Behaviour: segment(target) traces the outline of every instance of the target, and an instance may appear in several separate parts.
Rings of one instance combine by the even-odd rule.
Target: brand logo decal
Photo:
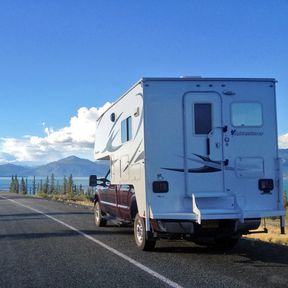
[[[231,132],[231,136],[263,136],[264,134],[264,132],[262,131],[237,131],[236,129],[232,129]]]

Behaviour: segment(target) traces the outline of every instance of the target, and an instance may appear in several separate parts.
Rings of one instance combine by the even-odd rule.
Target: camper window
[[[132,139],[132,120],[131,116],[121,122],[121,142],[124,143]]]
[[[209,103],[196,103],[198,104],[194,104],[194,120],[195,130],[195,134],[200,134],[204,135],[209,134],[209,133],[212,129],[212,105]]]
[[[247,103],[233,103],[231,107],[232,123],[233,126],[238,127],[253,127],[262,126],[262,105],[259,103],[245,102]]]

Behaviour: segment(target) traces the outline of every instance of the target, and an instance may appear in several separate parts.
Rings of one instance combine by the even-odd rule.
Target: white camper
[[[138,246],[143,249],[151,248],[159,237],[171,237],[177,235],[183,238],[189,238],[197,243],[202,243],[208,238],[221,245],[234,245],[241,236],[258,227],[262,217],[279,216],[283,233],[285,211],[283,202],[281,162],[278,157],[275,89],[276,80],[272,79],[249,79],[185,77],[187,78],[143,78],[104,112],[97,122],[94,156],[98,160],[110,160],[110,185],[130,185],[133,189],[138,213],[135,222],[135,239]],[[116,208],[129,209],[129,205],[125,206],[118,201],[107,197],[102,201]],[[102,193],[108,191],[110,187],[102,187]],[[99,211],[97,215],[103,217],[106,213]],[[98,208],[104,205],[100,201]],[[96,197],[95,203],[101,200]]]

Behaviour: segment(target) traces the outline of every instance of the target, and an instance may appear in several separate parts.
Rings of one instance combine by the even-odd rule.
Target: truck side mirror
[[[90,175],[89,180],[89,186],[94,187],[98,185],[97,182],[97,175]]]

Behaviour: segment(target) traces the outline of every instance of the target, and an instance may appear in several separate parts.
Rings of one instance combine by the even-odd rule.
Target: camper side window
[[[194,104],[194,128],[195,134],[205,135],[209,133],[212,129],[212,105],[209,103],[196,103],[198,104]]]
[[[262,115],[262,105],[259,103],[246,102],[248,103],[233,103],[231,107],[231,111],[232,125],[236,127],[253,127],[262,126],[263,122]]]
[[[131,116],[121,122],[121,142],[124,143],[132,139],[132,120]]]

